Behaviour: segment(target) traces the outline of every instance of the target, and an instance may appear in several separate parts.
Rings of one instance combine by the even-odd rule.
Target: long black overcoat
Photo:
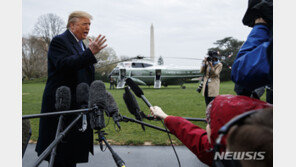
[[[97,61],[89,48],[83,50],[69,30],[66,30],[65,32],[53,38],[50,44],[48,54],[48,77],[43,96],[41,113],[55,112],[55,93],[58,87],[62,86],[68,86],[71,90],[71,109],[78,109],[79,107],[76,103],[76,87],[79,83],[84,82],[90,85],[94,78],[94,65]],[[70,162],[88,162],[88,157],[90,151],[93,155],[93,132],[89,125],[85,132],[81,132],[77,129],[81,128],[81,122],[80,120],[65,137],[59,145],[58,145],[56,158],[62,158]],[[41,118],[39,126],[39,135],[36,147],[36,151],[39,156],[54,139],[58,122],[58,117],[54,117],[50,118]],[[68,125],[76,116],[67,116],[64,120],[64,126]]]

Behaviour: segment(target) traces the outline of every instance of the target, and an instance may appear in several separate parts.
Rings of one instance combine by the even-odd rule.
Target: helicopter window
[[[118,75],[119,74],[119,70],[117,69],[118,70],[113,70],[113,72],[111,72],[115,75]]]
[[[118,67],[115,67],[110,73],[109,75],[119,75],[119,71]]]
[[[151,64],[143,63],[132,63],[132,68],[143,68],[153,66]]]
[[[143,63],[132,63],[132,67],[135,68],[143,68]]]
[[[145,67],[149,67],[153,65],[150,64],[144,63],[143,64],[144,69]]]

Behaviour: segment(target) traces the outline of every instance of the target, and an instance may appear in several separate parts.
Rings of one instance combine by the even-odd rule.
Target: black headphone
[[[245,119],[249,117],[254,114],[264,110],[265,109],[259,109],[255,110],[252,110],[241,114],[237,116],[232,119],[219,129],[218,134],[219,135],[216,140],[216,143],[214,147],[214,155],[218,152],[220,152],[220,148],[224,145],[221,142],[223,137],[225,136],[234,125],[238,125],[238,126],[243,124]],[[240,167],[242,166],[239,160],[222,160],[218,158],[214,160],[212,166],[215,167]]]

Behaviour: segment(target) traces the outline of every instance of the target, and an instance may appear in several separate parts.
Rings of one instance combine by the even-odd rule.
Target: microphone
[[[71,93],[70,88],[65,86],[63,86],[59,87],[56,91],[55,107],[57,111],[61,111],[68,110],[70,109],[71,101]]]
[[[106,96],[107,96],[106,100],[107,104],[106,108],[110,118],[111,117],[112,117],[118,128],[121,129],[121,127],[119,123],[119,122],[122,118],[120,114],[119,115],[119,110],[117,105],[111,93],[107,91],[106,92]]]
[[[136,99],[134,95],[131,93],[129,88],[127,87],[125,87],[125,93],[123,94],[123,98],[125,103],[127,107],[129,112],[133,115],[135,116],[136,120],[142,121],[142,117],[140,113],[140,108]],[[145,126],[143,125],[141,125],[143,130],[145,131]]]
[[[107,105],[106,106],[107,112],[108,112],[110,117],[114,116],[112,115],[115,114],[117,111],[118,113],[118,108],[116,103],[111,93],[107,91],[106,92],[106,101]]]
[[[131,78],[127,78],[126,80],[126,84],[132,89],[136,96],[142,99],[146,104],[149,108],[152,107],[152,106],[149,101],[148,101],[144,95],[143,91],[140,89],[140,88]]]
[[[71,105],[71,92],[69,87],[65,86],[60,86],[56,91],[55,107],[57,111],[62,111],[69,110]],[[63,127],[63,115],[61,115],[60,114],[55,137],[56,140],[59,137],[61,130]],[[57,146],[54,146],[52,150],[49,162],[49,164],[53,164],[54,163],[57,150]],[[39,156],[46,155],[44,154],[43,154],[44,152]]]
[[[88,106],[89,108],[98,107],[98,110],[94,112],[89,113],[90,119],[90,124],[92,129],[100,130],[101,129],[105,127],[104,117],[104,113],[103,111],[106,107],[106,92],[105,85],[102,81],[98,80],[94,81],[93,81],[90,87],[89,96],[89,102]]]
[[[89,92],[89,88],[88,84],[84,83],[81,83],[77,85],[76,90],[76,101],[79,107],[82,108],[87,108],[88,106]],[[87,119],[86,114],[83,114],[82,119],[82,128],[80,129],[79,130],[83,132],[87,129]]]
[[[76,90],[76,101],[79,107],[80,106],[82,108],[86,108],[88,107],[89,95],[89,85],[85,83],[81,83],[77,85]]]
[[[149,108],[152,106],[149,101],[148,101],[144,95],[144,94],[140,87],[136,84],[135,84],[133,80],[129,78],[127,78],[126,81],[127,85],[133,90],[136,95],[144,101]],[[185,119],[191,121],[199,121],[206,122],[206,119],[202,118],[194,118],[182,117]],[[147,117],[143,112],[140,112],[140,115],[144,118],[148,119],[149,120],[154,120],[154,117],[148,115]],[[129,93],[133,96],[134,100],[128,99],[127,101],[129,102],[126,102],[126,103],[128,107],[128,103],[131,103],[131,101],[135,101],[136,103],[135,97],[131,94],[133,93]],[[156,118],[156,120],[160,120],[160,118]],[[125,89],[128,90],[130,89],[126,87]],[[130,104],[130,105],[135,106],[135,104]],[[129,111],[134,115],[130,110]]]
[[[131,78],[127,78],[126,80],[126,84],[131,88],[137,97],[141,98],[141,95],[144,95],[143,91],[142,91],[138,86]]]
[[[152,107],[151,103],[148,101],[144,95],[143,91],[141,90],[139,86],[135,83],[134,82],[131,78],[127,78],[126,80],[126,84],[131,88],[136,95],[138,97],[142,99],[146,104],[149,108]],[[179,166],[181,166],[180,163],[178,156],[172,142],[170,137],[169,132],[167,132],[169,139],[171,142],[171,146],[172,146],[178,161]],[[168,129],[166,127],[162,120],[161,121],[163,124],[166,130]]]

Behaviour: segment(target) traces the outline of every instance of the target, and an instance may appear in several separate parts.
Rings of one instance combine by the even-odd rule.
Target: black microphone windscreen
[[[142,116],[141,118],[139,111],[140,113],[140,108],[137,101],[135,97],[130,91],[128,87],[125,87],[125,93],[123,94],[123,98],[125,103],[127,107],[129,112],[136,117],[137,120],[142,120]]]
[[[71,92],[69,87],[65,86],[60,86],[62,87],[59,87],[56,91],[55,107],[57,111],[61,111],[68,110],[70,109],[71,101]]]
[[[144,95],[143,91],[142,91],[138,85],[130,78],[127,78],[126,80],[126,84],[132,89],[136,96],[141,97],[141,95]]]
[[[117,113],[118,111],[118,107],[111,93],[107,91],[106,92],[106,96],[107,96],[106,100],[107,104],[106,106],[107,112],[108,112],[110,117],[112,117],[114,113]]]
[[[76,90],[76,100],[77,104],[81,107],[86,107],[88,106],[89,94],[89,85],[86,83],[81,83],[77,85]]]
[[[100,109],[105,109],[106,107],[106,92],[105,85],[102,81],[98,80],[94,81],[93,81],[90,87],[89,94],[89,108],[91,108],[95,106],[95,105]]]

